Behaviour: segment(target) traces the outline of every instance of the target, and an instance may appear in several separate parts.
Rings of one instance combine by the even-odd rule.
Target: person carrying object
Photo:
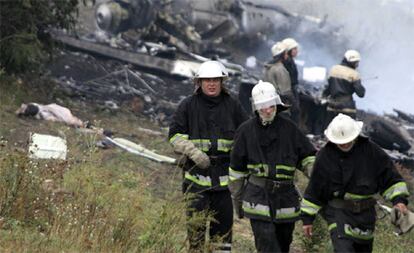
[[[207,61],[202,63],[194,77],[195,86],[195,92],[180,103],[171,123],[169,133],[169,140],[175,152],[180,154],[185,158],[181,165],[183,169],[183,191],[188,202],[187,213],[188,220],[187,224],[190,252],[202,252],[205,247],[205,236],[207,232],[214,250],[221,252],[231,252],[233,215],[232,203],[228,186],[228,179],[229,155],[233,145],[233,138],[237,128],[248,118],[247,114],[236,99],[230,96],[223,82],[229,77],[226,69],[219,61]],[[194,224],[190,218],[203,216],[202,224]],[[211,214],[213,219],[208,227],[207,214]]]
[[[318,152],[311,177],[305,192],[301,205],[301,211],[303,223],[303,231],[306,236],[312,236],[313,221],[320,210],[322,215],[327,222],[333,246],[335,252],[372,252],[376,217],[375,206],[377,202],[374,198],[375,194],[379,193],[404,215],[408,212],[407,205],[409,192],[406,184],[396,169],[391,159],[379,146],[360,134],[363,126],[363,122],[354,120],[350,116],[340,113],[330,122],[324,133],[328,140],[327,144]]]

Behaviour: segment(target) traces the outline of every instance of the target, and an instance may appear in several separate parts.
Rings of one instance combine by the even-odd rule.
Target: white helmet
[[[362,131],[363,123],[362,121],[357,121],[353,119],[349,116],[341,113],[339,113],[330,123],[327,128],[324,132],[329,141],[336,144],[345,144],[350,142],[357,138],[361,131]]]
[[[356,62],[361,60],[361,57],[359,52],[355,50],[347,50],[344,55],[345,59],[349,62]]]
[[[288,51],[299,46],[298,42],[292,38],[286,38],[282,41],[286,46]]]
[[[201,65],[198,70],[198,71],[194,77],[194,79],[205,78],[216,78],[220,77],[224,79],[224,80],[228,78],[228,73],[226,69],[223,64],[217,61],[214,61],[210,60],[212,61],[207,61],[201,64]]]
[[[281,42],[278,42],[274,44],[271,49],[272,55],[273,57],[277,56],[281,54],[287,50],[287,47],[285,43]]]
[[[260,109],[269,107],[275,105],[280,105],[285,106],[282,102],[279,96],[276,91],[274,85],[268,82],[263,82],[261,79],[253,88],[251,93],[252,97],[253,110],[260,110]]]

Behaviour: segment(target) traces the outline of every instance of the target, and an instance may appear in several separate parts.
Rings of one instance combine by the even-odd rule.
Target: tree
[[[0,69],[4,69],[8,73],[20,73],[38,69],[51,53],[54,46],[50,39],[49,32],[50,28],[57,28],[72,29],[75,25],[78,12],[78,0],[8,0],[0,2]]]

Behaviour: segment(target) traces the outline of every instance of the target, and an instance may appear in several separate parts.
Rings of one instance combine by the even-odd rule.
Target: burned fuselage
[[[110,80],[96,79],[79,82],[75,81],[72,86],[79,92],[88,92],[92,86],[103,99],[112,99],[116,103],[125,103],[125,99],[130,99],[143,106],[145,114],[168,121],[176,105],[183,96],[191,93],[191,77],[201,62],[212,57],[223,62],[230,71],[231,77],[227,84],[233,94],[238,95],[245,108],[250,109],[249,93],[252,87],[262,76],[263,63],[270,58],[270,48],[275,41],[291,36],[306,42],[301,44],[301,52],[298,68],[301,73],[299,89],[301,109],[301,128],[307,133],[315,135],[324,135],[326,106],[320,101],[321,90],[326,82],[326,67],[336,62],[322,62],[322,54],[330,55],[347,44],[347,40],[338,33],[339,29],[326,24],[326,20],[315,17],[302,15],[287,11],[279,6],[276,1],[222,1],[180,0],[176,1],[148,0],[112,0],[98,5],[96,9],[96,22],[99,28],[114,36],[104,45],[94,45],[94,41],[84,42],[60,36],[60,41],[86,52],[90,52],[131,64],[129,70],[115,71]],[[412,137],[399,134],[402,127],[387,120],[382,122],[382,116],[376,116],[377,120],[364,119],[369,134],[385,148],[405,152],[409,151]],[[309,53],[308,47],[320,48],[316,55]],[[112,90],[111,94],[105,95],[102,86]],[[246,64],[247,58],[253,58],[256,64]],[[116,81],[119,77],[126,78],[127,83]],[[313,73],[316,71],[321,73],[317,79]],[[119,94],[119,102],[114,94],[114,90]],[[101,81],[106,85],[99,85]]]

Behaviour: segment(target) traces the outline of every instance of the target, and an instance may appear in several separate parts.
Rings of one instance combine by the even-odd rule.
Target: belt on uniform
[[[348,108],[342,108],[340,109],[334,108],[330,106],[328,106],[327,109],[329,111],[339,112],[350,113],[356,113],[357,111],[356,109]]]
[[[374,207],[376,203],[376,200],[372,198],[361,200],[349,200],[339,199],[335,198],[337,199],[333,199],[328,202],[328,205],[335,208],[344,209],[351,211],[355,213],[358,213],[368,209]]]
[[[329,102],[333,104],[340,104],[345,102],[352,101],[352,95],[343,95],[343,96],[332,98],[329,99]]]
[[[278,181],[261,177],[254,176],[250,176],[248,180],[248,182],[254,185],[274,191],[278,189],[285,188],[289,186],[294,186],[293,181]]]
[[[216,164],[229,162],[229,159],[230,161],[229,155],[209,155],[209,157],[211,164]]]

